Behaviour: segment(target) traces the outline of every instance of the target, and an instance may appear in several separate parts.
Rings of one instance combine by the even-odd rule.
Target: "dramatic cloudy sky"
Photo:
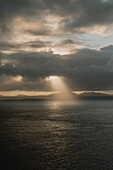
[[[113,90],[113,0],[0,0],[0,89],[1,93],[11,91],[52,91],[50,83],[47,78],[50,76],[60,76],[70,89],[74,91],[78,90],[87,91],[96,91]]]

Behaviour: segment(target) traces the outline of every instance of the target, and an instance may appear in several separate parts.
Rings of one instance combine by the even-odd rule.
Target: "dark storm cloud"
[[[18,16],[20,16],[29,21],[29,20],[33,21],[38,19],[42,20],[43,23],[44,21],[44,16],[47,16],[48,14],[60,16],[62,17],[62,21],[59,23],[60,24],[62,29],[62,24],[65,30],[71,31],[75,29],[75,30],[80,31],[79,28],[89,27],[91,27],[89,26],[113,24],[113,1],[111,0],[106,1],[102,0],[59,0],[55,1],[51,0],[1,0],[0,3],[0,30],[2,34],[1,35],[5,34],[5,35],[9,33],[12,29],[14,23],[12,23],[13,19]],[[41,35],[50,34],[50,32],[46,31],[29,30],[25,30],[31,34],[35,35],[39,34]]]
[[[99,51],[88,49],[83,49],[76,51],[78,52],[70,55],[59,56],[61,55],[54,55],[52,52],[48,53],[24,53],[26,52],[20,53],[7,55],[6,60],[7,58],[7,60],[6,64],[0,66],[0,76],[1,76],[5,75],[6,77],[11,76],[16,76],[20,75],[24,78],[23,79],[22,83],[18,84],[18,89],[20,86],[20,90],[24,88],[24,83],[29,82],[33,82],[31,83],[27,83],[30,85],[27,85],[27,90],[31,90],[37,82],[39,84],[38,88],[39,86],[42,90],[42,86],[45,90],[49,90],[47,89],[46,89],[48,82],[44,82],[43,87],[41,83],[42,79],[47,77],[51,75],[64,76],[68,81],[73,83],[69,83],[72,89],[75,90],[103,90],[108,89],[106,90],[112,89],[113,91],[113,46],[109,46],[104,48],[103,48]],[[3,64],[3,61],[5,58],[1,60]],[[5,82],[3,88],[4,89],[5,87]],[[2,87],[1,85],[1,89],[2,91]],[[44,86],[45,83],[45,88]],[[16,90],[16,85],[15,88]]]
[[[74,6],[75,7],[70,7],[70,11],[68,11],[70,15],[70,20],[68,19],[64,19],[64,21],[63,21],[66,28],[70,29],[74,29],[88,27],[97,25],[101,26],[100,25],[112,24],[113,22],[113,1],[105,1],[107,2],[100,0],[82,0],[78,1],[74,1],[74,4],[72,3]],[[78,30],[79,32],[79,29]]]
[[[71,39],[74,35],[73,34],[70,38],[68,32],[72,33],[74,32],[85,32],[87,28],[90,29],[95,26],[104,26],[110,28],[110,25],[113,24],[113,1],[109,0],[40,0],[0,0],[0,49],[3,53],[3,51],[17,51],[12,54],[0,53],[0,90],[14,90],[18,89],[20,90],[24,89],[28,90],[37,89],[49,90],[48,82],[45,82],[43,79],[51,75],[63,76],[70,85],[73,90],[96,90],[113,89],[113,46],[104,47],[100,49],[100,51],[89,49],[81,49],[73,54],[67,55],[56,55],[51,52],[33,52],[33,50],[40,49],[48,47],[58,47],[67,48],[70,46],[74,46],[74,44],[80,45],[79,40]],[[23,77],[22,82],[17,82],[11,78],[19,75]],[[34,49],[29,52],[25,52],[23,48]],[[36,41],[37,36],[42,36],[42,39]],[[35,41],[31,41],[34,37]],[[10,34],[10,40],[8,37]],[[63,36],[63,40],[61,39]]]
[[[27,0],[29,1],[21,0],[11,0],[13,1],[7,0],[1,0],[0,3],[0,30],[2,34],[6,34],[10,32],[12,28],[12,22],[13,18],[19,15],[21,15],[24,13],[21,11],[25,11],[25,9],[29,6],[29,2],[31,1]]]

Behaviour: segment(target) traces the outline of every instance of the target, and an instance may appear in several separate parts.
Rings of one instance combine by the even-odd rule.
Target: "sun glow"
[[[49,80],[54,81],[56,81],[60,78],[57,76],[51,76],[50,75]]]
[[[59,97],[61,100],[63,98],[67,100],[67,99],[72,100],[73,98],[72,93],[65,83],[64,80],[64,78],[63,77],[55,76],[50,76],[45,80],[50,81],[52,90],[57,92],[61,94],[60,95],[56,97]]]
[[[17,82],[21,82],[23,78],[21,77],[23,76],[17,75],[19,76],[12,77],[12,80]]]

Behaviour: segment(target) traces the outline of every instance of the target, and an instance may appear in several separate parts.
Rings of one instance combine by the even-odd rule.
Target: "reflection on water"
[[[24,101],[22,102],[0,102],[0,153],[0,157],[5,169],[18,170],[53,169],[113,169],[112,157],[113,153],[113,106],[112,101],[87,101],[65,102],[55,101],[51,102],[35,101]]]

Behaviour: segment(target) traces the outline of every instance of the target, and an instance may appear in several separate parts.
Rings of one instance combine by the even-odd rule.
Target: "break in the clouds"
[[[64,81],[69,85],[72,90],[113,90],[113,79],[112,81],[113,73],[113,1],[111,0],[1,0],[0,3],[0,75],[0,91],[13,90],[51,90],[49,82],[45,80],[49,76],[54,75],[63,77]]]

